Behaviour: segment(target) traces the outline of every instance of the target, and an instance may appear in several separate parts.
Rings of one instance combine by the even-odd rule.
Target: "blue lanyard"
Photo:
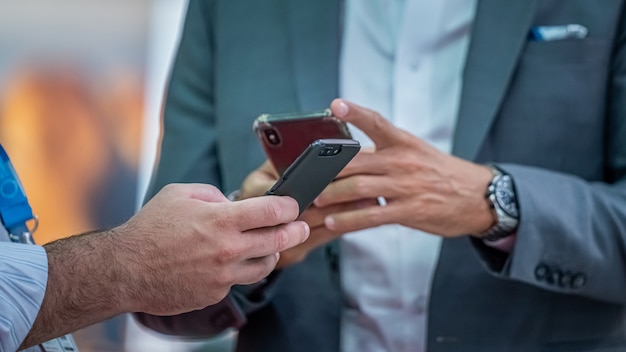
[[[28,244],[34,244],[32,236],[32,232],[27,225],[28,220],[36,219],[33,213],[18,176],[4,148],[0,144],[0,220],[7,231],[12,242]],[[71,335],[70,334],[46,342],[38,346],[43,352],[67,352],[78,351]]]
[[[30,205],[18,177],[4,148],[0,144],[0,219],[3,225],[9,233],[12,241],[17,242],[33,244],[32,238],[30,235],[30,231],[27,226],[27,221],[35,218]]]

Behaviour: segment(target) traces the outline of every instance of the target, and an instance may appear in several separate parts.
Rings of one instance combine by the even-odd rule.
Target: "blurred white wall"
[[[137,208],[141,207],[153,170],[157,155],[160,130],[160,118],[165,89],[170,69],[178,42],[187,4],[187,0],[153,0],[148,23],[147,48],[146,72],[145,81],[145,108],[137,193]],[[129,315],[126,326],[125,350],[130,351],[143,351],[166,352],[189,351],[197,344],[181,342],[174,338],[167,338],[153,332],[138,325]]]
[[[145,114],[142,147],[142,153],[140,161],[138,190],[137,199],[140,208],[156,161],[160,130],[160,114],[169,73],[177,46],[187,6],[187,0],[154,0],[148,28],[147,49],[145,108]]]

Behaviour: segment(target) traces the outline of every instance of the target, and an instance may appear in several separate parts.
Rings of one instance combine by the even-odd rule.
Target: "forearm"
[[[90,325],[126,311],[125,292],[126,282],[129,282],[129,272],[119,261],[121,249],[116,244],[114,230],[105,232],[85,234],[53,242],[44,246],[48,256],[49,275],[46,291],[39,313],[30,331],[21,347],[26,348]]]

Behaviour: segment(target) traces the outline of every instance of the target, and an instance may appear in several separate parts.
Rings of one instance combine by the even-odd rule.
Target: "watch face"
[[[504,175],[496,185],[494,194],[500,208],[510,216],[517,219],[518,215],[517,202],[510,177]]]

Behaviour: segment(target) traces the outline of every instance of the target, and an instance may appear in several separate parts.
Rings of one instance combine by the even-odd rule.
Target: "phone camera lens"
[[[321,156],[333,156],[338,154],[341,150],[341,148],[339,147],[326,147],[318,153]]]
[[[277,131],[273,129],[266,129],[264,132],[264,133],[269,144],[274,145],[279,145],[281,142],[281,140],[279,136]]]

